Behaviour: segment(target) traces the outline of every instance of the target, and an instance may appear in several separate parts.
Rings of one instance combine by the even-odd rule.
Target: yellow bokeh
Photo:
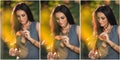
[[[49,23],[51,22],[49,22],[50,18],[50,12],[48,8],[47,7],[43,7],[41,11],[41,15],[40,24],[40,31],[41,37],[41,41],[45,41],[44,46],[46,47],[47,51],[53,51],[54,47],[54,45],[53,45],[55,40],[54,39],[52,35],[51,36],[50,25]]]
[[[4,42],[6,43],[9,48],[15,48],[16,46],[16,37],[14,31],[12,31],[11,25],[10,21],[11,23],[11,10],[6,8],[1,11],[2,13],[2,17],[1,21],[2,23],[1,27],[2,31],[1,33],[2,37],[1,37]]]
[[[96,44],[96,38],[97,37],[93,36],[93,32],[92,21],[92,15],[91,17],[92,13],[92,9],[90,7],[86,6],[82,6],[81,9],[82,9],[81,12],[81,17],[82,15],[81,20],[81,33],[82,39],[85,44],[89,50],[94,49]]]

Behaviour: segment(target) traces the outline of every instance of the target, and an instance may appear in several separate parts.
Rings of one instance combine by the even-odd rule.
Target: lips
[[[24,23],[24,21],[21,21],[21,23]]]
[[[26,23],[24,21],[20,21],[21,25],[22,24]]]
[[[60,26],[64,26],[64,24],[63,23],[59,23]]]

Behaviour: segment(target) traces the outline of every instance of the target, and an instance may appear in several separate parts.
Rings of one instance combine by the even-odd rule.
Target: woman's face
[[[105,13],[99,12],[97,14],[97,19],[100,24],[101,27],[107,27],[107,26],[109,23],[106,16],[103,14]]]
[[[23,10],[17,10],[16,12],[17,18],[22,25],[25,25],[28,21],[28,17],[25,11]]]
[[[55,13],[55,17],[57,22],[62,28],[66,27],[68,23],[67,18],[64,13],[60,12],[56,12],[58,13]]]

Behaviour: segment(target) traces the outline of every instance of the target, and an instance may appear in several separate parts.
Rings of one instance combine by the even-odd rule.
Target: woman
[[[21,58],[26,59],[32,59],[30,58],[34,59],[38,59],[39,57],[39,50],[40,46],[38,45],[40,45],[39,40],[39,23],[34,21],[34,19],[31,11],[29,7],[24,3],[19,3],[14,7],[13,11],[12,16],[13,14],[14,23],[12,23],[13,28],[16,34],[17,40],[17,44],[16,42],[17,48],[10,48],[9,53],[10,56],[16,56],[20,58],[21,60]]]
[[[49,58],[47,59],[54,58],[61,58],[72,59],[70,58],[75,59],[79,59],[79,55],[80,51],[79,46],[80,39],[79,30],[79,26],[75,25],[75,23],[72,15],[68,8],[64,5],[60,5],[56,7],[53,11],[51,15],[50,25],[51,27],[51,31],[53,34],[56,40],[57,40],[55,45],[57,51],[54,53],[49,52],[47,57]],[[64,51],[61,51],[62,48]]]
[[[112,59],[110,58],[115,59],[119,59],[120,49],[120,27],[117,23],[114,15],[111,8],[109,6],[105,5],[106,6],[101,6],[97,8],[97,11],[96,9],[94,16],[95,14],[96,20],[93,21],[97,21],[98,25],[96,31],[95,30],[96,34],[94,34],[98,36],[98,37],[102,42],[97,49],[91,50],[89,54],[89,58],[95,59],[96,58],[97,58]]]

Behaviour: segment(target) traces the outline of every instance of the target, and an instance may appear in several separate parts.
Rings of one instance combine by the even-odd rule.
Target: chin
[[[62,27],[64,27],[64,25],[59,25]]]
[[[104,27],[104,25],[99,25],[102,27]]]
[[[60,27],[66,27],[64,25]]]
[[[22,22],[20,23],[23,25],[26,23]]]

